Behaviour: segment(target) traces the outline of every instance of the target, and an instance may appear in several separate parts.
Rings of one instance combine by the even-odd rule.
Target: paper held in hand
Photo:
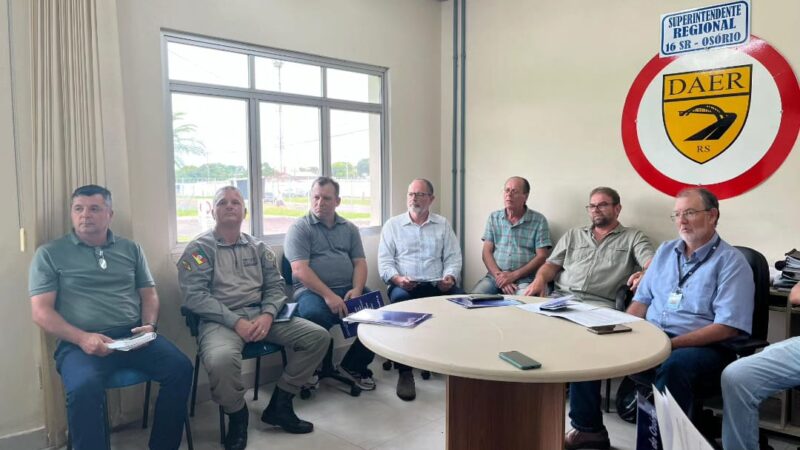
[[[155,339],[157,335],[155,332],[148,332],[133,336],[129,338],[114,340],[113,342],[106,344],[109,349],[121,351],[127,351],[135,349]]]

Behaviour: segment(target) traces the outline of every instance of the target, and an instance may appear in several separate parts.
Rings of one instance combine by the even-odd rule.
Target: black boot
[[[246,448],[248,435],[247,436],[247,431],[249,419],[249,412],[246,406],[240,410],[229,415],[228,431],[225,438],[225,450],[242,450]]]
[[[299,419],[294,413],[292,401],[294,395],[281,389],[276,385],[275,389],[272,395],[270,402],[263,412],[261,417],[261,421],[271,425],[278,426],[290,433],[297,434],[309,433],[313,431],[313,424],[309,422]]]

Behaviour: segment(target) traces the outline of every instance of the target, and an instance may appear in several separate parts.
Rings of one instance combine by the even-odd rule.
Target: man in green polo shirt
[[[615,307],[615,299],[617,291],[626,284],[635,290],[643,269],[647,268],[654,254],[653,247],[645,234],[638,230],[622,226],[618,219],[622,208],[619,195],[615,190],[607,187],[597,187],[591,191],[589,201],[586,209],[590,217],[591,225],[573,228],[561,237],[544,265],[539,269],[534,280],[528,287],[524,295],[533,296],[546,295],[548,282],[555,281],[556,290],[574,294],[583,300],[604,306]]]
[[[73,230],[65,236],[39,247],[30,266],[29,287],[34,323],[60,340],[54,356],[65,389],[69,430],[74,449],[107,449],[106,424],[102,413],[105,401],[104,383],[117,370],[129,368],[145,372],[160,384],[149,449],[177,449],[180,444],[193,371],[190,361],[178,348],[161,336],[141,347],[126,352],[110,350],[107,345],[114,340],[145,332],[155,332],[159,308],[159,300],[142,248],[134,242],[113,234],[109,228],[113,215],[111,193],[101,186],[89,185],[76,189],[72,195],[71,214]]]

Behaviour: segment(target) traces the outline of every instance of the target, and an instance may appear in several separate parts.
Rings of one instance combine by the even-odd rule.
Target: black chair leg
[[[605,397],[604,401],[605,405],[605,411],[606,413],[610,413],[610,406],[611,384],[611,379],[606,379],[605,382]]]
[[[145,394],[143,410],[142,429],[146,429],[148,425],[149,407],[150,403],[151,387],[151,381],[147,381],[145,388]]]
[[[225,415],[222,406],[218,406],[219,412],[220,434],[220,443],[224,445],[225,441]]]
[[[196,399],[198,378],[199,372],[199,353],[195,359],[193,379],[192,386],[190,407],[190,411],[189,416],[194,418],[195,410]]]
[[[188,450],[193,450],[193,442],[190,424],[189,418],[187,417],[186,416],[185,423],[185,432],[187,443]]]
[[[254,388],[253,401],[258,400],[259,381],[260,375],[261,361],[261,357],[259,356],[257,357],[256,358],[256,366],[255,373]]]

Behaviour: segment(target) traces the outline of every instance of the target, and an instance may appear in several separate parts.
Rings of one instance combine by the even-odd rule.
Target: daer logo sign
[[[752,65],[669,74],[663,75],[662,113],[665,130],[672,144],[682,155],[699,164],[703,164],[718,156],[731,146],[739,135],[746,122],[750,103]]]
[[[796,77],[787,61],[765,41],[752,36],[749,43],[743,46],[689,53],[677,56],[653,57],[639,73],[629,91],[622,114],[622,138],[627,156],[637,173],[653,187],[671,196],[687,186],[703,185],[722,198],[737,196],[757,186],[771,176],[782,164],[795,144],[800,126],[800,91]]]

